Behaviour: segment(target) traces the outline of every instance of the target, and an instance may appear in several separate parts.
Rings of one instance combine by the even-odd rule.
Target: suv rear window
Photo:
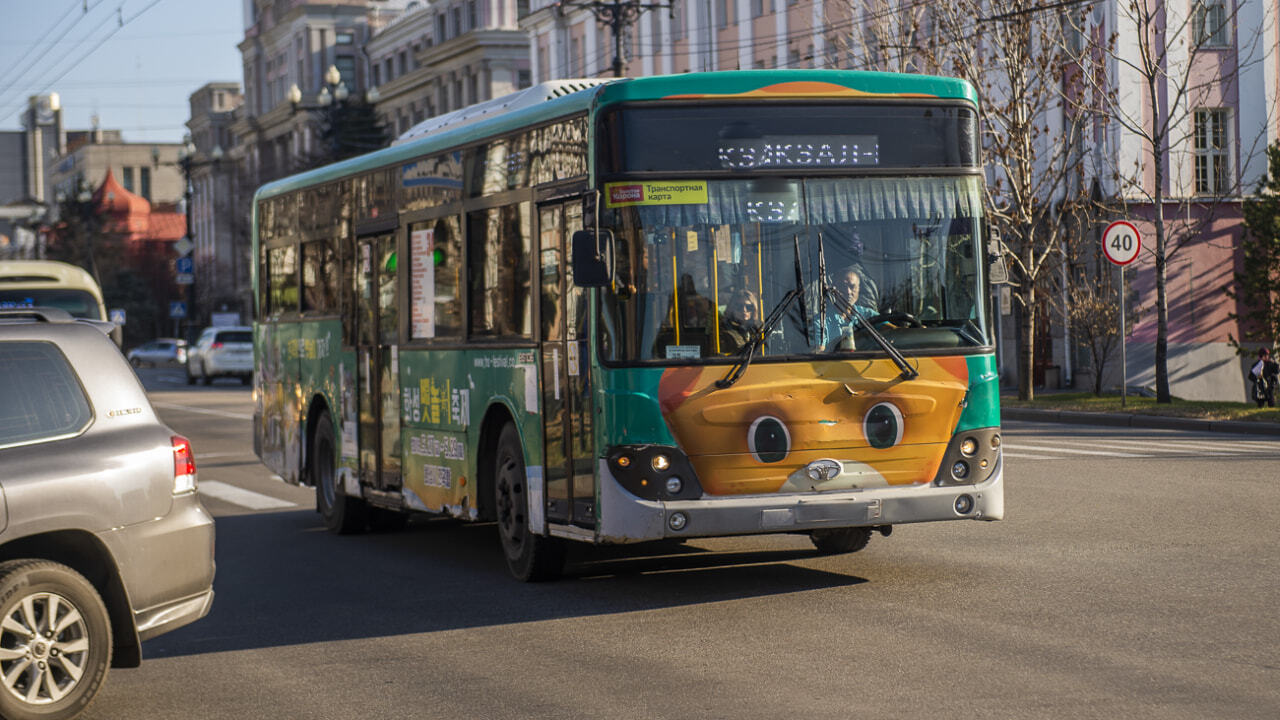
[[[251,343],[253,339],[250,331],[221,331],[217,333],[216,341],[226,343]]]
[[[88,424],[92,416],[87,399],[75,373],[61,351],[49,342],[0,342],[0,447],[26,443],[69,435],[78,432]]]

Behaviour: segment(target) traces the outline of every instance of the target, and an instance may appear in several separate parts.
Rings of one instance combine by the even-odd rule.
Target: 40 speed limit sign
[[[1116,221],[1107,226],[1102,236],[1102,249],[1108,260],[1117,266],[1126,266],[1135,260],[1141,247],[1141,239],[1140,234],[1134,225],[1126,221]]]

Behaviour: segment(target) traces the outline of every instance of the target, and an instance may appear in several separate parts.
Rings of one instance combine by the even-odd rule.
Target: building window
[[[139,167],[139,194],[150,202],[151,199],[151,177],[150,168],[146,167]],[[185,211],[190,212],[189,208]]]
[[[123,186],[128,192],[135,192],[134,177],[134,168],[130,167],[123,167],[121,171],[121,182]]]
[[[374,64],[372,68],[372,81],[374,86],[378,86],[382,84],[381,77],[380,67],[378,64]]]
[[[479,27],[479,10],[477,0],[470,0],[467,7],[468,13],[468,29],[475,29]]]
[[[346,55],[335,57],[334,64],[339,71],[342,83],[344,83],[349,90],[354,90],[357,86],[355,82],[356,75],[355,68],[355,57]]]
[[[769,0],[752,0],[752,5],[753,17],[760,17],[765,15],[769,4]]]
[[[1204,47],[1223,47],[1229,44],[1229,37],[1226,10],[1222,2],[1196,2],[1193,24],[1193,31],[1196,43]]]
[[[1228,147],[1229,143],[1228,121],[1229,115],[1227,109],[1199,109],[1194,112],[1194,158],[1195,190],[1196,194],[1226,194],[1231,187]]]
[[[401,50],[398,54],[398,75],[405,75],[408,71],[408,60],[407,51]]]
[[[451,9],[453,35],[456,36],[463,33],[461,7],[456,6]]]
[[[447,39],[446,32],[446,17],[444,14],[436,15],[436,38],[437,42],[442,43]]]
[[[523,89],[531,86],[532,82],[531,77],[531,71],[527,69],[518,70],[518,76],[517,85],[518,89]]]

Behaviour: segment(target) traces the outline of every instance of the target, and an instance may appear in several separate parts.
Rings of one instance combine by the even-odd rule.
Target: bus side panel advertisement
[[[819,362],[803,365],[763,365],[754,367],[738,384],[720,390],[714,384],[724,373],[720,367],[674,367],[663,372],[657,394],[664,418],[680,448],[688,455],[703,489],[710,495],[728,495],[836,490],[929,483],[933,480],[958,422],[969,383],[969,368],[965,357],[918,358],[919,377],[906,386],[900,382],[900,370],[888,359],[847,362]],[[841,472],[818,482],[804,473],[807,464],[824,458],[839,461]]]
[[[536,367],[532,350],[515,349],[475,351],[405,351],[400,353],[402,438],[404,452],[404,497],[409,507],[474,519],[478,511],[476,473],[479,460],[470,450],[477,440],[479,427],[490,404],[473,402],[473,398],[489,398],[491,403],[500,403],[514,416],[525,442],[526,463],[540,466],[541,451],[536,392],[530,401],[527,387],[537,387]]]

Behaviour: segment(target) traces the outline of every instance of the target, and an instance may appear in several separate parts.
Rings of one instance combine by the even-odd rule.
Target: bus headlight
[[[986,480],[995,469],[1000,453],[999,427],[990,427],[977,429],[961,430],[951,439],[932,484],[941,486],[950,485],[972,485]]]
[[[611,447],[606,454],[607,465],[614,479],[626,490],[637,497],[648,500],[659,500],[692,499],[701,497],[702,490],[689,459],[679,448],[659,445],[627,445]]]

